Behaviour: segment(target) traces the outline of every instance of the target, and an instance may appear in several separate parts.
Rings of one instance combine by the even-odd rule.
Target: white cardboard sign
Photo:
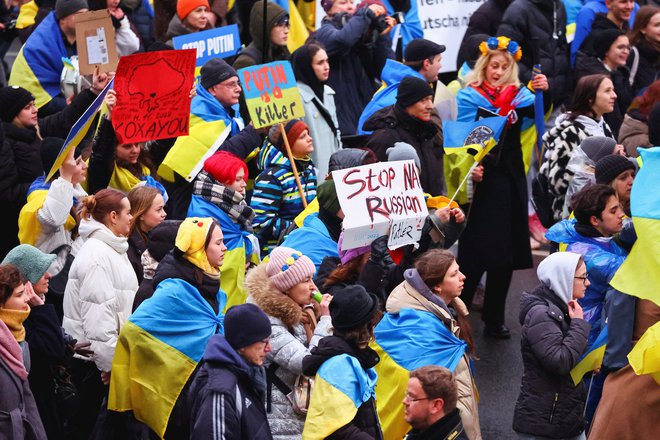
[[[378,237],[384,235],[389,235],[388,248],[393,249],[418,242],[428,213],[415,162],[409,161],[385,162],[362,166],[333,172],[338,198],[345,217],[343,221],[344,236],[342,248],[345,250],[368,245]]]

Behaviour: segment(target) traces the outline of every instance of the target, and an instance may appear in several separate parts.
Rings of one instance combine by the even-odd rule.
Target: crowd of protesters
[[[657,436],[660,387],[650,376],[634,374],[627,356],[645,331],[660,320],[660,304],[626,294],[609,283],[638,244],[656,249],[647,262],[658,265],[658,243],[649,243],[632,219],[631,191],[646,154],[660,145],[660,7],[656,1],[610,0],[486,0],[473,14],[457,55],[457,79],[447,86],[438,79],[447,42],[424,40],[415,2],[392,0],[320,0],[315,13],[325,17],[299,48],[289,41],[308,1],[196,0],[1,0],[0,5],[0,202],[4,210],[0,260],[0,439],[402,439],[483,439],[474,364],[479,358],[469,319],[470,310],[480,310],[487,342],[512,337],[505,322],[506,302],[514,271],[533,267],[532,248],[551,252],[537,267],[539,286],[520,297],[522,376],[512,424],[519,439],[645,439]],[[189,136],[122,144],[111,121],[121,97],[107,87],[115,73],[70,76],[77,67],[75,16],[106,8],[113,22],[118,56],[173,49],[175,37],[238,23],[243,48],[233,57],[206,61],[192,90],[191,121],[221,122],[230,134],[190,182],[165,160],[172,151],[188,152]],[[353,213],[342,211],[334,171],[402,159],[413,162],[430,209],[419,242],[391,252],[386,235],[363,247],[346,249],[342,221]],[[257,130],[250,119],[237,69],[278,60],[291,62],[306,116]],[[507,123],[495,146],[476,164],[466,152],[450,154],[443,119],[467,123],[494,116],[504,117]],[[105,92],[103,109],[85,138],[62,154],[68,132],[98,95]],[[585,355],[602,345],[607,341],[601,363],[576,379],[573,371]],[[16,39],[23,45],[11,68],[3,59]],[[195,141],[209,149],[222,132],[220,128]],[[625,409],[612,403],[625,398]]]

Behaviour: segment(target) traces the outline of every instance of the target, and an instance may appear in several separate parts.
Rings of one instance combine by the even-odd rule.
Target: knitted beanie
[[[237,350],[268,338],[271,334],[271,325],[267,315],[255,304],[247,303],[230,307],[227,311],[224,317],[224,335],[227,341],[233,348]]]
[[[204,89],[208,89],[233,77],[238,77],[236,70],[226,62],[219,58],[212,58],[204,64],[200,70],[200,83]]]
[[[289,145],[291,148],[302,132],[309,129],[308,125],[303,121],[299,119],[291,119],[285,126],[285,131]],[[281,135],[281,130],[279,124],[275,124],[269,131],[268,137],[272,144],[282,151],[285,151],[284,142]]]
[[[374,315],[378,308],[378,299],[375,295],[366,291],[364,287],[356,284],[348,286],[335,292],[329,307],[333,327],[338,330],[347,331],[358,328],[368,322]]]
[[[416,150],[410,144],[403,142],[395,142],[394,145],[386,150],[387,157],[388,161],[398,161],[413,160],[418,170],[421,170],[420,160]]]
[[[596,164],[595,169],[595,178],[597,184],[608,184],[614,180],[617,176],[627,170],[635,170],[635,164],[624,156],[616,155],[608,155],[599,160]]]
[[[334,215],[341,209],[336,190],[335,182],[331,179],[323,182],[322,184],[318,186],[316,191],[318,202],[320,207]]]
[[[447,48],[443,45],[439,45],[432,41],[421,38],[417,38],[410,41],[406,46],[404,54],[404,60],[407,62],[416,62],[426,60],[444,52]]]
[[[178,18],[182,21],[194,10],[198,7],[205,6],[209,11],[210,9],[208,0],[178,0],[176,4],[176,10]]]
[[[603,60],[610,48],[619,37],[625,35],[625,33],[618,29],[604,29],[593,33],[594,39],[593,45],[595,54],[599,59]]]
[[[603,136],[591,136],[584,139],[580,145],[580,147],[589,158],[595,163],[604,157],[612,154],[616,145],[616,141],[611,138]]]
[[[5,257],[1,264],[12,264],[18,268],[28,281],[33,284],[37,283],[46,272],[49,267],[56,258],[56,254],[46,254],[35,247],[27,244],[21,244],[10,251]]]
[[[400,83],[397,91],[396,104],[403,108],[408,107],[429,96],[433,96],[433,90],[429,84],[424,80],[414,76],[406,76]]]
[[[266,272],[270,282],[274,287],[282,292],[286,292],[297,284],[304,282],[314,275],[316,271],[314,263],[306,256],[301,253],[291,248],[281,246],[274,249],[270,254],[270,258],[266,267]]]
[[[55,6],[55,15],[58,20],[63,19],[83,9],[90,9],[86,0],[57,0]]]
[[[10,123],[21,111],[21,110],[31,102],[35,100],[34,96],[24,88],[15,85],[0,88],[0,119],[5,122]]]

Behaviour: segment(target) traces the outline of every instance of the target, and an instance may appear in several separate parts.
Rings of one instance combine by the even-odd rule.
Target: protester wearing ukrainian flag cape
[[[185,397],[182,393],[202,356],[208,340],[215,334],[223,332],[223,310],[226,300],[225,294],[219,287],[220,268],[226,250],[220,226],[212,218],[188,218],[182,222],[177,234],[175,248],[161,261],[153,281],[156,288],[153,296],[140,305],[123,327],[118,340],[112,367],[108,405],[108,409],[116,411],[132,411],[137,419],[143,422],[162,439],[166,431],[175,438],[186,438],[190,435],[181,428],[187,425],[187,418],[179,409],[185,402]]]
[[[188,177],[192,170],[226,129],[229,131],[228,136],[233,136],[244,128],[244,122],[239,113],[238,101],[241,89],[236,71],[223,60],[215,58],[208,61],[201,69],[200,81],[195,88],[197,93],[192,100],[188,136],[180,136],[165,158],[158,170],[159,176],[168,181],[173,182],[176,174],[184,178]]]
[[[374,368],[379,361],[378,354],[367,345],[373,338],[373,330],[381,315],[377,297],[359,285],[352,285],[336,291],[329,306],[334,334],[323,338],[315,349],[311,350],[312,354],[303,359],[303,373],[308,376],[316,377],[302,436],[303,440],[324,439],[332,435],[332,438],[364,438],[383,439],[375,403],[375,389],[378,376]]]
[[[218,221],[223,232],[227,249],[221,269],[221,287],[228,297],[225,309],[245,302],[247,295],[244,286],[244,282],[247,264],[256,265],[260,262],[259,242],[252,232],[252,221],[254,217],[254,210],[244,201],[248,175],[247,166],[242,160],[228,152],[220,151],[205,161],[204,169],[194,181],[192,199],[188,209],[188,217],[211,217]]]
[[[35,97],[35,105],[40,108],[47,104],[54,98],[59,96],[64,100],[61,95],[60,86],[61,75],[64,65],[62,58],[66,58],[77,54],[75,45],[68,42],[60,29],[60,25],[54,10],[39,24],[20,50],[12,68],[8,84],[21,86],[31,92]]]
[[[382,359],[376,368],[380,378],[376,393],[379,417],[385,438],[401,438],[412,428],[405,422],[403,402],[409,372],[423,365],[440,365],[454,372],[458,387],[458,407],[465,430],[470,440],[481,439],[476,389],[470,365],[469,353],[472,348],[464,341],[471,341],[470,329],[460,324],[467,319],[467,310],[459,298],[465,278],[460,271],[453,255],[449,251],[436,249],[424,253],[415,263],[415,268],[407,270],[404,274],[405,281],[395,288],[387,299],[385,316],[375,329],[375,341],[372,345]]]
[[[463,295],[465,303],[469,306],[480,278],[485,271],[490,276],[486,295],[492,299],[485,304],[482,319],[486,325],[485,331],[491,336],[498,338],[510,338],[510,332],[504,324],[504,309],[513,271],[532,267],[528,222],[528,201],[527,184],[521,144],[521,129],[525,118],[534,119],[534,96],[518,79],[518,62],[523,54],[518,44],[505,37],[492,37],[480,45],[481,55],[468,79],[468,86],[458,92],[457,99],[459,122],[472,122],[482,117],[497,119],[492,116],[507,117],[507,123],[497,145],[481,160],[473,175],[475,189],[466,227],[459,242],[458,260],[467,278]],[[493,138],[494,129],[479,127],[471,132],[458,135],[445,131],[444,154],[451,154],[451,147],[484,143]],[[538,74],[532,83],[537,90],[548,89],[547,77]],[[458,144],[449,142],[452,135],[464,140]]]

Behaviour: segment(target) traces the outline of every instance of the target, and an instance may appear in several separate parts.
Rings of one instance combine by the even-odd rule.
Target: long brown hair
[[[638,10],[636,14],[633,26],[629,34],[630,42],[631,45],[637,45],[646,36],[641,31],[648,25],[654,15],[660,13],[660,8],[653,5],[645,5]],[[651,45],[657,48],[659,43],[648,41]]]
[[[573,95],[569,120],[574,121],[578,116],[583,115],[593,118],[595,115],[592,107],[595,103],[597,92],[602,82],[606,79],[610,79],[610,76],[605,74],[593,74],[582,77],[578,82]]]
[[[355,284],[358,280],[361,271],[371,255],[370,251],[366,253],[354,258],[345,264],[340,265],[333,270],[328,276],[324,282],[323,287],[327,287],[341,283]]]
[[[0,265],[0,307],[4,305],[7,301],[12,296],[14,289],[24,282],[23,276],[18,268],[11,264]]]
[[[358,328],[345,331],[334,329],[333,334],[342,338],[349,342],[352,342],[357,347],[361,349],[365,348],[375,339],[374,328],[380,321],[384,313],[379,309],[377,309],[373,317],[367,322]]]
[[[421,255],[415,262],[415,268],[424,282],[431,290],[436,286],[444,281],[446,274],[456,258],[451,252],[441,249],[432,249]],[[460,329],[459,337],[467,343],[469,355],[474,355],[475,351],[475,346],[470,324],[467,316],[463,316],[457,309],[456,312],[456,320]]]
[[[146,236],[144,230],[143,232],[139,226],[141,217],[150,209],[156,197],[160,195],[160,191],[153,187],[144,185],[135,188],[130,191],[127,196],[131,207],[131,214],[133,217],[131,222],[129,236],[136,228],[140,236],[146,241]]]

